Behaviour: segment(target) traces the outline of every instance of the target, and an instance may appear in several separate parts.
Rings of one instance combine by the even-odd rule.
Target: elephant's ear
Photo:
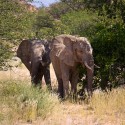
[[[31,61],[30,57],[31,51],[30,53],[31,49],[31,44],[32,44],[30,40],[23,40],[20,44],[17,50],[17,57],[19,57],[24,64],[28,69],[29,71],[30,69],[30,61]]]
[[[56,44],[56,48],[57,52],[56,50],[56,56],[59,57],[60,61],[62,61],[66,64],[70,66],[73,66],[74,64],[74,62],[73,50],[72,46],[73,46],[72,43],[73,45],[71,38],[65,37],[61,42],[61,43]]]
[[[17,56],[22,59],[24,57],[30,56],[29,55],[29,53],[31,48],[31,44],[30,40],[23,40],[20,44],[17,50]]]

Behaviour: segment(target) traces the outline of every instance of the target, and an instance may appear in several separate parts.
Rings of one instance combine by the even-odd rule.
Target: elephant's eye
[[[83,53],[83,51],[81,50],[78,52]]]

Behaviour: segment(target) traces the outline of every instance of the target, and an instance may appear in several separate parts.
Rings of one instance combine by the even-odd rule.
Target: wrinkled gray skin
[[[59,35],[52,40],[50,56],[55,72],[58,82],[58,91],[60,95],[60,97],[65,98],[66,98],[69,93],[69,81],[71,84],[71,92],[75,94],[76,94],[77,90],[77,85],[79,73],[78,72],[77,65],[80,64],[87,69],[87,86],[88,94],[91,95],[92,95],[92,86],[93,78],[94,66],[94,62],[92,52],[92,48],[90,44],[87,39],[88,38],[82,37],[77,37],[70,35]]]
[[[47,40],[40,40],[34,39],[36,40],[23,40],[20,44],[17,51],[17,58],[18,56],[27,68],[29,71],[31,76],[31,80],[34,86],[41,86],[41,82],[43,75],[45,80],[45,81],[47,85],[49,88],[50,90],[51,88],[50,71],[50,59],[49,55],[50,51],[49,44]]]

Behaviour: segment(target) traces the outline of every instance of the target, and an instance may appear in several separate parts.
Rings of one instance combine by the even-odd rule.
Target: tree
[[[125,24],[125,0],[74,0],[76,1],[72,0],[60,0],[65,3],[74,10],[78,11],[79,10],[83,9],[83,10],[87,9],[91,10],[92,9],[94,11],[98,11],[98,14],[102,16],[107,16],[109,18],[117,18],[117,16],[121,16],[123,21],[124,21]]]
[[[68,5],[62,2],[58,2],[58,3],[51,4],[47,9],[48,13],[50,13],[54,18],[55,19],[60,19],[62,15],[66,14],[67,13],[72,11],[71,7],[70,9]]]
[[[49,14],[48,8],[44,8],[44,7],[40,9],[38,13],[36,18],[36,22],[34,24],[34,28],[36,31],[37,33],[38,31],[38,37],[43,38],[48,38],[50,39],[54,36],[60,34],[67,33],[66,30],[67,32],[67,28],[65,24],[63,24],[61,20],[55,19],[54,18],[50,13]]]
[[[1,14],[0,19],[0,58],[0,64],[2,64],[5,60],[9,58],[11,54],[10,53],[11,48],[15,43],[16,45],[18,40],[19,41],[20,39],[33,37],[34,35],[33,31],[32,26],[33,23],[35,18],[35,14],[30,12],[23,6],[18,1],[14,0],[10,1],[11,0],[0,0],[0,10]]]
[[[22,5],[17,2],[13,0],[14,1],[5,0],[1,0],[0,3],[1,16],[0,17],[1,22],[0,25],[0,34],[1,32],[0,36],[3,38],[14,39],[19,39],[24,37],[31,36],[31,34],[29,34],[32,29],[32,23],[34,19],[34,17],[33,13],[28,12],[25,7],[21,6]]]
[[[125,29],[124,24],[121,20],[111,19],[106,19],[108,20],[103,22],[103,21],[96,26],[97,31],[96,32],[95,37],[94,35],[92,44],[94,51],[95,63],[99,65],[101,68],[97,71],[99,72],[95,72],[97,77],[101,79],[100,84],[103,90],[104,89],[105,89],[109,83],[114,87],[119,85],[120,84],[120,80],[125,78],[125,45],[125,33],[124,35]]]

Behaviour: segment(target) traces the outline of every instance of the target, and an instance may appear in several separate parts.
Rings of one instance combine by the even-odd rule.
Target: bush
[[[25,83],[21,83],[18,81],[3,81],[5,82],[0,82],[0,108],[1,112],[0,117],[1,122],[8,122],[12,121],[13,122],[18,120],[19,119],[24,121],[31,122],[37,118],[38,116],[44,118],[52,114],[56,108],[55,106],[58,106],[59,102],[58,97],[56,94],[51,95],[48,91],[44,90],[42,90],[30,86]]]
[[[109,84],[111,84],[112,87],[115,87],[119,85],[119,82],[120,80],[125,78],[125,70],[124,72],[125,64],[125,33],[124,35],[125,30],[125,26],[122,22],[121,20],[115,19],[108,19],[105,21],[103,21],[97,25],[97,31],[94,38],[93,37],[92,45],[94,49],[94,51],[95,63],[99,65],[101,67],[98,71],[98,74],[96,71],[96,75],[98,78],[99,76],[101,80],[100,84],[103,90]],[[123,80],[123,82],[122,85],[124,82]]]
[[[90,106],[93,108],[95,115],[96,115],[103,118],[105,114],[108,117],[115,116],[114,118],[116,119],[117,118],[116,114],[118,115],[120,120],[122,121],[120,122],[124,122],[122,120],[124,119],[125,111],[125,109],[123,109],[123,105],[125,105],[125,98],[124,100],[125,94],[125,89],[123,88],[116,88],[118,89],[113,89],[113,91],[106,93],[101,92],[97,93],[95,92],[90,102]]]
[[[96,24],[100,21],[97,17],[98,17],[97,14],[90,11],[84,11],[80,10],[82,11],[72,11],[72,13],[68,13],[62,16],[61,19],[62,23],[66,25],[68,28],[66,29],[70,32],[67,32],[73,35],[78,35],[82,36],[87,37],[90,39],[95,33],[95,28]]]

